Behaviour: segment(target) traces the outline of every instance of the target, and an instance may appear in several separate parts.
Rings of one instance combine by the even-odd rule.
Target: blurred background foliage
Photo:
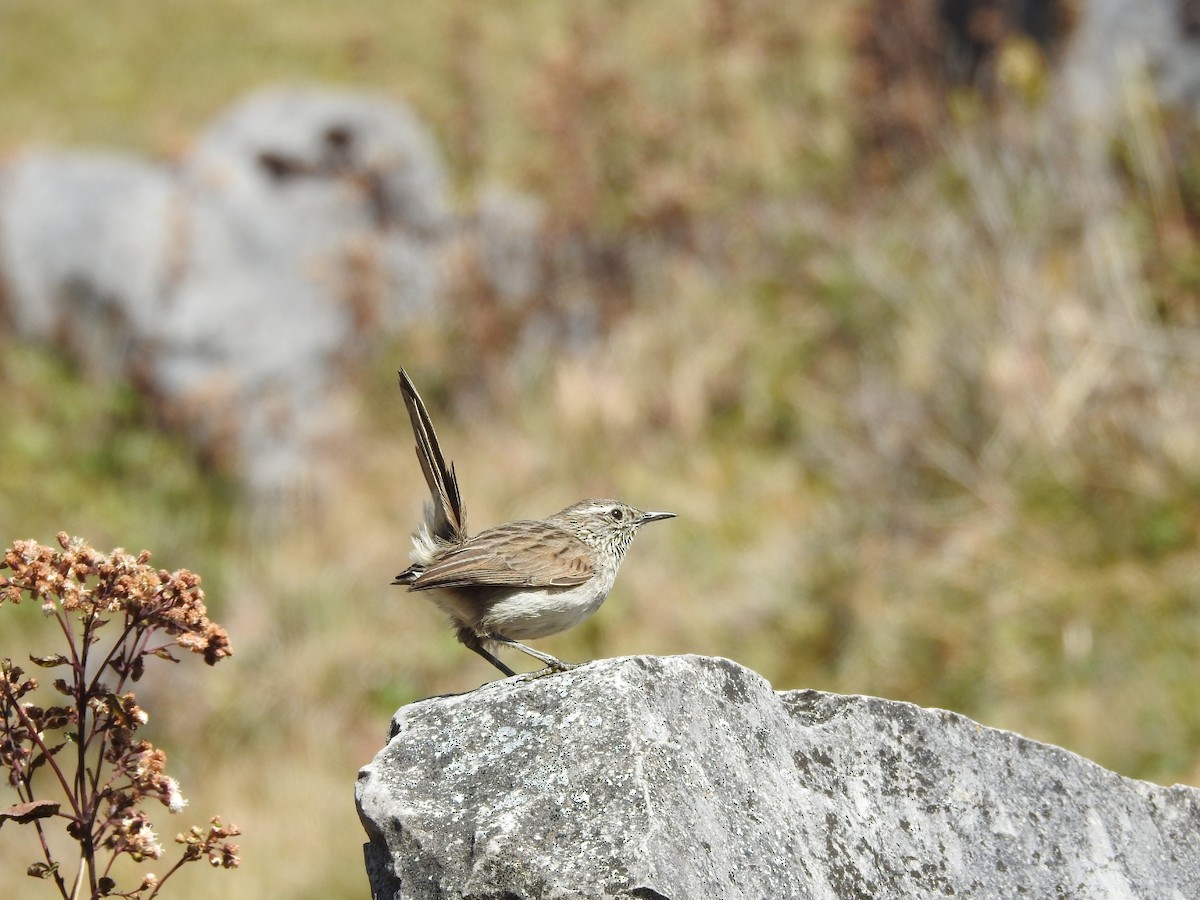
[[[430,605],[387,584],[404,565],[424,490],[393,376],[402,363],[421,387],[462,481],[473,527],[547,514],[583,496],[615,496],[680,517],[641,536],[604,611],[544,648],[571,660],[642,652],[726,655],[759,671],[775,686],[871,694],[945,708],[1073,750],[1129,776],[1200,784],[1200,505],[1200,195],[1192,127],[1158,106],[1148,86],[1133,79],[1102,134],[1081,135],[1061,124],[1043,49],[1019,37],[1000,48],[986,92],[967,84],[878,104],[889,64],[873,54],[867,4],[709,0],[503,4],[192,0],[4,0],[0,10],[0,153],[38,142],[128,150],[170,160],[220,110],[257,85],[282,79],[359,85],[407,100],[438,134],[460,199],[500,182],[542,199],[554,275],[532,301],[508,305],[464,279],[437,316],[356,360],[357,423],[321,473],[322,488],[266,513],[159,423],[133,387],[83,371],[55,350],[0,336],[0,523],[5,541],[69,531],[102,548],[151,549],[158,564],[202,573],[213,617],[229,629],[237,656],[211,673],[182,664],[142,687],[154,734],[191,803],[178,830],[215,812],[243,827],[241,871],[178,878],[178,897],[219,888],[225,896],[351,897],[365,892],[352,790],[355,770],[379,749],[395,706],[433,694],[470,689],[496,673],[455,643]],[[0,651],[47,652],[36,605],[5,609]],[[33,859],[19,829],[4,830],[0,864],[17,874]],[[45,896],[43,884],[4,877],[6,896]]]

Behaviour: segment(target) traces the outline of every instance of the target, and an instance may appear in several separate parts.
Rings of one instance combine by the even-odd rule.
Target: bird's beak
[[[640,526],[650,522],[667,519],[675,517],[676,514],[669,512],[643,512],[636,523]]]

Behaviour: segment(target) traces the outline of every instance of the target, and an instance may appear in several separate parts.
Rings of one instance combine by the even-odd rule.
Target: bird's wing
[[[543,522],[521,521],[506,524],[480,532],[427,567],[410,585],[411,590],[479,586],[552,587],[571,587],[587,581],[594,572],[593,551],[582,541],[563,529]]]

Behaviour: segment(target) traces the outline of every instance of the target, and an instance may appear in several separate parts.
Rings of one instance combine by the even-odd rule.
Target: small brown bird
[[[616,500],[583,500],[543,520],[514,521],[468,536],[464,509],[453,465],[447,465],[425,406],[407,373],[401,368],[398,380],[416,437],[416,452],[432,496],[423,520],[413,535],[413,564],[392,581],[413,591],[431,591],[431,599],[450,617],[459,641],[509,676],[517,674],[491,652],[500,644],[514,646],[555,670],[567,670],[573,666],[517,641],[554,635],[581,622],[597,610],[610,592],[623,557],[637,530],[646,523],[673,517],[672,513],[642,511]]]

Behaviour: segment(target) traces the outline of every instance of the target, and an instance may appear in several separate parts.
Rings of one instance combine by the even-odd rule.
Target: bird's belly
[[[497,633],[516,640],[541,638],[565,630],[583,621],[598,609],[606,597],[611,584],[598,584],[594,577],[589,583],[569,588],[533,588],[516,592],[493,603],[479,621],[480,629],[487,633]]]

